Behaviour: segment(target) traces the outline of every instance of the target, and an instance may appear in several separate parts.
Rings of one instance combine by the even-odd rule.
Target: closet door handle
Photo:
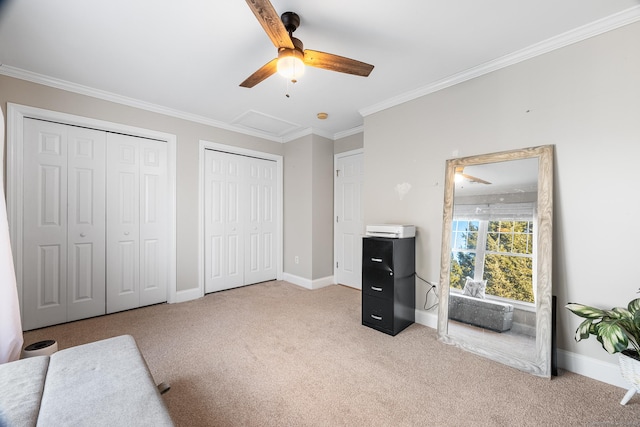
[[[82,232],[81,234],[80,232],[80,237],[85,237],[86,235],[86,233]]]
[[[126,230],[124,233],[125,236],[128,236],[129,234],[128,230],[127,232]]]

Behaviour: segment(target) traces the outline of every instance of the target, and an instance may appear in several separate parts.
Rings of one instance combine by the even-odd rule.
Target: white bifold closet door
[[[167,213],[168,163],[167,143],[33,119],[24,119],[22,205],[23,215],[22,238],[22,287],[23,327],[27,330],[166,301],[169,262]]]
[[[107,269],[107,314],[137,307],[166,301],[166,294],[168,275],[167,202],[168,166],[166,143],[119,134],[108,134],[107,139]]]
[[[104,132],[25,118],[23,154],[23,273],[23,325],[26,330],[98,315],[105,313],[105,165],[104,161],[106,136]]]
[[[276,207],[276,162],[268,160],[210,150],[205,150],[204,191],[205,227],[205,292],[207,293],[275,279],[277,274],[276,263],[276,232],[277,228]]]

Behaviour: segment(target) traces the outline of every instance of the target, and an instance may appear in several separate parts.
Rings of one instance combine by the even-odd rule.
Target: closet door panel
[[[105,184],[105,152],[106,132],[81,128],[69,127],[68,134],[68,242],[67,321],[71,321],[99,315],[105,313],[105,256]]]
[[[224,159],[222,155],[218,155],[208,149],[205,153],[204,187],[205,215],[204,221],[205,243],[205,292],[208,293],[224,289],[224,282],[226,271],[225,265],[226,261],[225,254],[225,249],[227,245],[225,234],[225,228],[226,208],[224,203],[227,191]]]
[[[166,293],[168,277],[168,263],[166,262],[168,250],[167,225],[167,198],[166,189],[168,184],[166,143],[143,139],[139,139],[141,156],[140,173],[140,186],[141,204],[140,227],[140,306],[166,301]]]
[[[107,272],[106,277],[107,313],[111,313],[138,307],[140,303],[139,268],[140,262],[139,236],[140,232],[140,209],[139,150],[137,138],[116,134],[107,134],[107,180],[106,191],[107,209],[106,252]]]
[[[23,169],[23,266],[22,284],[23,290],[23,327],[27,330],[53,324],[65,322],[67,315],[67,170],[67,128],[63,125],[26,118],[24,122]]]
[[[238,156],[226,155],[227,159],[226,164],[226,183],[227,189],[226,196],[223,202],[226,209],[226,215],[224,227],[225,239],[227,243],[223,256],[226,261],[225,288],[226,289],[244,285],[243,269],[244,271],[243,219],[241,214],[244,208],[242,196],[243,190],[243,180],[242,173],[243,169],[242,158]]]
[[[246,238],[245,284],[250,284],[276,279],[275,252],[274,242],[277,223],[275,219],[276,199],[275,195],[276,175],[276,166],[275,162],[262,159],[247,158],[247,195]]]
[[[243,285],[243,275],[244,263],[243,259],[242,220],[241,215],[242,209],[240,196],[242,191],[242,157],[211,150],[205,150],[204,184],[205,214],[205,293],[227,289]]]
[[[205,292],[214,292],[223,278],[223,254],[224,242],[223,201],[226,188],[222,172],[222,159],[214,157],[209,151],[205,151],[205,178],[204,188],[205,216],[204,220],[205,242]]]

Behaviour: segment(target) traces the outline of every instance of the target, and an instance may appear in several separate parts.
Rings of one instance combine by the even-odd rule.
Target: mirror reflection
[[[475,158],[455,159],[448,162],[447,178],[451,178],[447,185],[450,196],[450,203],[445,196],[445,224],[443,238],[441,304],[439,326],[439,339],[538,375],[548,376],[548,366],[550,347],[548,305],[550,298],[550,283],[540,286],[538,268],[544,267],[544,277],[549,277],[550,263],[539,264],[539,194],[543,195],[546,216],[546,205],[550,192],[540,192],[540,170],[543,174],[543,186],[550,184],[546,166],[541,168],[540,156],[525,150],[516,152],[500,153]],[[550,244],[549,236],[544,232],[544,245]],[[537,337],[537,330],[547,331]],[[543,316],[538,316],[541,307]],[[538,295],[542,288],[544,295]]]

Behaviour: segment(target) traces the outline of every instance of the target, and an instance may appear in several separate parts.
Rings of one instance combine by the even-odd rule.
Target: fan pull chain
[[[288,80],[287,78],[286,83],[286,87],[285,96],[288,98],[290,98],[290,88],[289,83],[293,84],[297,83],[297,81],[296,79]],[[290,87],[293,88],[293,86]]]

